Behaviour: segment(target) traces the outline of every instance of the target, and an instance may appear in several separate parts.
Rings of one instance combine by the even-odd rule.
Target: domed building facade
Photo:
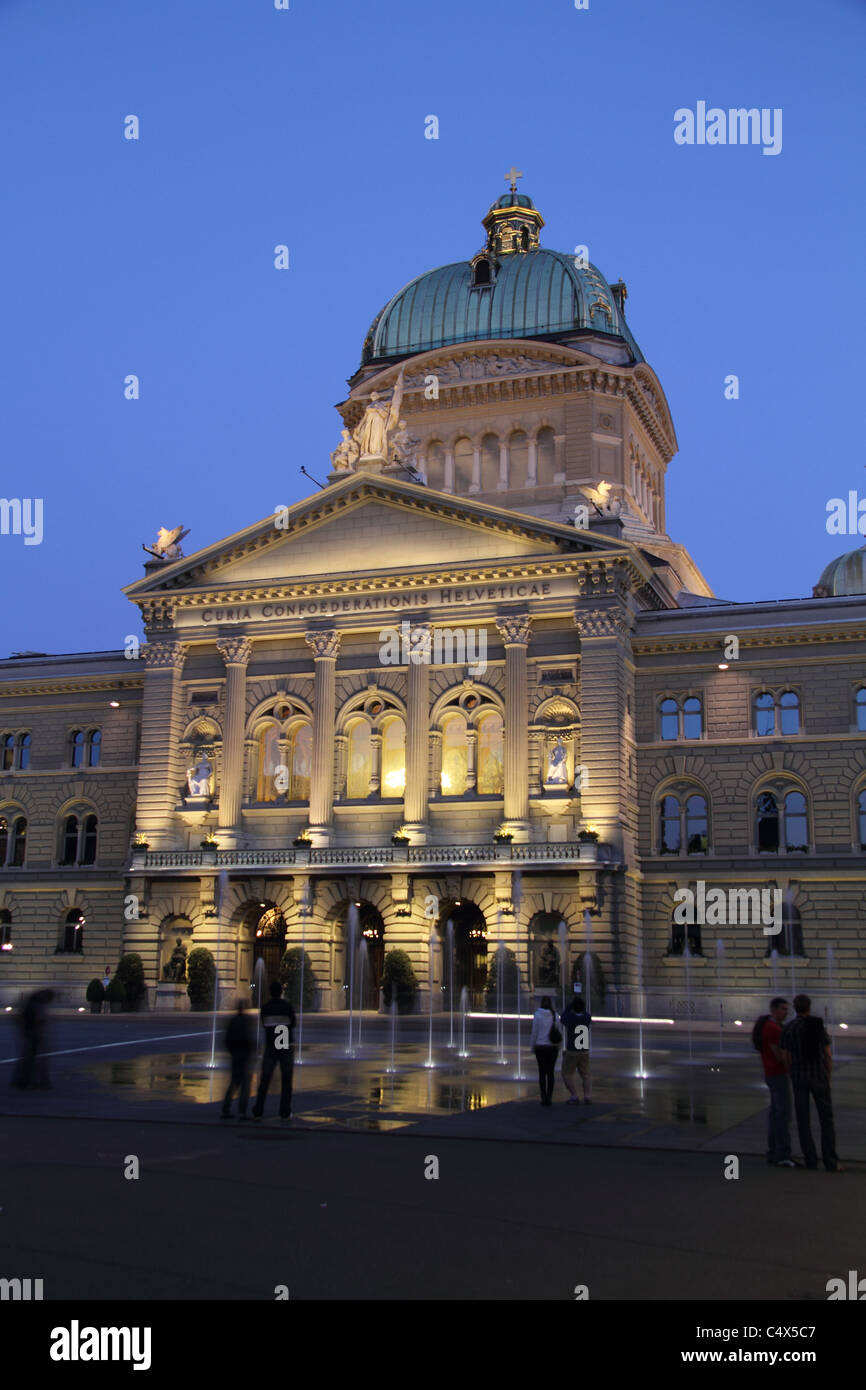
[[[173,532],[125,592],[141,612],[147,641],[139,652],[15,658],[0,662],[0,998],[48,981],[70,1002],[124,950],[141,954],[153,1006],[184,1007],[183,951],[202,945],[215,955],[224,1000],[277,971],[286,948],[302,947],[314,972],[318,1008],[343,1008],[360,978],[354,1007],[377,1008],[387,953],[408,952],[419,984],[418,1009],[454,990],[484,1008],[500,949],[513,953],[524,1003],[590,977],[596,1014],[719,1017],[755,1013],[784,979],[864,1021],[861,957],[866,933],[866,607],[862,550],[827,567],[810,599],[736,604],[715,598],[691,553],[665,529],[666,470],[678,446],[663,388],[627,326],[627,288],[581,258],[541,246],[542,215],[513,182],[483,217],[484,243],[465,260],[418,275],[376,313],[340,411],[343,426],[324,490],[185,557]]]

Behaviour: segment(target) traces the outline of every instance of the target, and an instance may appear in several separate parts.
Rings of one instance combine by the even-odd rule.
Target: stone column
[[[554,482],[565,481],[566,471],[566,461],[565,457],[566,435],[554,435],[555,455],[555,471]]]
[[[184,779],[184,770],[180,765],[178,747],[183,731],[183,714],[181,678],[187,647],[171,637],[149,641],[142,652],[146,669],[143,694],[136,826],[153,849],[185,847],[181,838],[181,827],[174,824],[174,810],[179,800]]]
[[[313,704],[313,740],[310,803],[310,821],[311,837],[315,845],[327,845],[331,839],[333,808],[333,779],[335,739],[335,666],[340,647],[341,634],[334,629],[307,631],[304,638],[314,653],[315,676]]]
[[[613,603],[605,607],[587,607],[576,610],[575,620],[580,636],[581,763],[586,769],[585,783],[580,789],[580,809],[584,825],[597,829],[601,841],[613,842],[621,850],[626,849],[624,827],[631,822],[631,839],[636,833],[636,819],[628,779],[628,754],[634,750],[626,736],[628,699],[634,699],[630,660],[630,617],[625,605]]]
[[[476,443],[473,447],[473,459],[472,482],[469,490],[471,494],[480,491],[481,483],[481,446]]]
[[[476,789],[477,781],[477,748],[478,732],[476,728],[469,726],[467,730],[467,759],[466,792],[472,792]]]
[[[420,843],[424,841],[428,814],[429,718],[429,678],[431,647],[431,628],[428,622],[411,625],[409,635],[409,662],[407,680],[406,779],[404,797],[405,828],[411,832],[411,838]]]
[[[232,637],[217,640],[217,649],[222,656],[226,666],[225,719],[223,737],[222,783],[219,789],[219,806],[218,825],[221,848],[239,848],[242,836],[241,812],[245,742],[244,736],[246,691],[246,670],[253,645],[248,637]]]
[[[498,490],[502,491],[507,490],[509,482],[509,454],[507,441],[503,440],[499,444],[500,454],[500,473],[498,486]]]
[[[381,766],[382,734],[378,732],[372,732],[370,737],[371,759],[371,772],[368,795],[379,797],[381,790]]]
[[[504,733],[504,817],[507,827],[516,839],[527,839],[529,832],[528,807],[528,699],[527,650],[531,635],[531,618],[526,614],[504,617],[497,620],[496,625],[504,641],[506,656],[506,687]]]
[[[444,471],[444,491],[453,493],[455,490],[455,461],[454,450],[450,445],[445,448]]]
[[[537,440],[535,436],[528,437],[528,455],[527,486],[535,486],[537,482]]]
[[[442,730],[432,728],[429,732],[430,750],[430,786],[433,796],[439,797],[441,793],[441,779],[443,748],[443,739]]]

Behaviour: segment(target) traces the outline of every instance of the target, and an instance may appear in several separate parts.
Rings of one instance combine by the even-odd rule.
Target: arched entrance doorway
[[[457,1006],[461,992],[464,988],[468,991],[470,1008],[482,1009],[488,970],[487,947],[487,931],[485,919],[477,905],[470,901],[458,899],[445,906],[440,915],[438,926],[442,944],[442,979],[444,1008],[450,1007],[451,981],[449,970],[449,936],[451,936],[454,1005]],[[450,921],[452,932],[447,931]]]
[[[534,914],[530,920],[528,928],[531,968],[531,987],[537,991],[547,991],[563,1004],[570,989],[568,978],[568,948],[567,931],[560,913],[541,911]]]
[[[384,964],[384,921],[378,910],[372,903],[365,901],[355,901],[354,906],[358,913],[359,929],[354,946],[354,969],[351,968],[348,916],[351,904],[347,904],[343,916],[343,930],[345,942],[345,959],[343,988],[344,1008],[349,1009],[350,982],[353,990],[353,1007],[367,1010],[379,1008],[379,993]]]
[[[263,960],[263,993],[265,998],[271,982],[279,980],[280,963],[285,952],[287,927],[281,911],[272,904],[260,903],[249,910],[247,924],[252,928],[253,940],[253,972],[252,981],[254,1006],[260,1007],[263,1000],[256,997],[257,961]]]

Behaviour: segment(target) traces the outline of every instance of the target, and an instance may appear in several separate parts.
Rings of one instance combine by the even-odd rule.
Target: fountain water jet
[[[435,931],[431,931],[428,944],[429,1002],[428,1061],[424,1064],[429,1070],[435,1066],[433,1059],[433,1006],[434,984],[434,967],[436,936]]]
[[[359,1051],[362,1043],[362,1030],[363,1012],[365,997],[366,979],[369,963],[368,941],[362,936],[359,942],[358,950],[359,968],[358,972],[359,978],[358,1017],[357,1040]]]
[[[503,1065],[507,1062],[504,1053],[504,1029],[503,1008],[504,973],[506,958],[504,941],[500,938],[497,950],[497,975],[496,998],[497,1032],[497,1046],[499,1051],[498,1064]]]
[[[260,1037],[260,1028],[261,1008],[264,1001],[265,967],[263,958],[259,958],[256,962],[254,973],[255,985],[256,1029],[256,1050],[258,1050]]]
[[[448,1048],[453,1049],[455,1045],[454,1034],[454,928],[453,922],[449,919],[446,926],[446,942],[448,969],[450,1029]]]
[[[560,959],[561,1002],[563,1012],[566,1006],[566,985],[568,968],[567,929],[565,921],[560,920],[557,930],[559,943]]]
[[[395,1063],[395,1044],[397,1020],[397,999],[396,986],[392,985],[392,998],[390,1008],[391,1021],[390,1040],[391,1066],[387,1069],[388,1074],[394,1074],[396,1070]]]
[[[350,1057],[355,1057],[353,1044],[354,1040],[354,1020],[353,1016],[354,998],[354,975],[356,947],[360,923],[359,914],[356,906],[353,902],[349,907],[347,917],[347,939],[349,982],[348,999],[349,1008],[348,1027],[348,1046],[345,1054]]]
[[[458,1054],[461,1058],[468,1058],[471,1053],[467,1050],[466,1041],[466,1023],[469,1010],[469,993],[468,988],[464,986],[461,990],[460,999],[461,1027],[461,1048]]]

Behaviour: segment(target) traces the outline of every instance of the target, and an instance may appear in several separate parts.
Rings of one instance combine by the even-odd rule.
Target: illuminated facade
[[[162,978],[178,936],[217,955],[223,1001],[250,989],[257,957],[272,974],[285,947],[304,944],[316,974],[321,1008],[345,1005],[347,907],[357,903],[370,962],[366,1004],[374,1007],[384,952],[409,951],[425,998],[444,985],[442,949],[427,949],[454,923],[456,984],[481,1002],[489,957],[500,941],[516,953],[524,991],[555,991],[590,948],[607,1013],[685,1009],[717,1018],[720,994],[729,1008],[753,1008],[773,988],[835,989],[855,1012],[866,920],[866,599],[862,585],[786,603],[716,601],[690,555],[665,532],[665,471],[678,446],[662,389],[625,324],[625,285],[610,285],[595,267],[539,246],[541,214],[513,187],[484,218],[486,243],[472,259],[422,275],[393,298],[374,321],[341,412],[346,429],[325,490],[183,559],[153,559],[126,592],[142,613],[147,641],[136,661],[118,652],[0,662],[0,927],[0,991],[50,981],[72,1000],[124,950],[139,951],[157,1004],[178,1002]],[[674,922],[676,890],[695,886],[778,889],[784,900],[782,931],[770,938],[759,925]],[[376,408],[399,399],[400,430],[376,422]],[[379,454],[355,443],[382,437]]]

